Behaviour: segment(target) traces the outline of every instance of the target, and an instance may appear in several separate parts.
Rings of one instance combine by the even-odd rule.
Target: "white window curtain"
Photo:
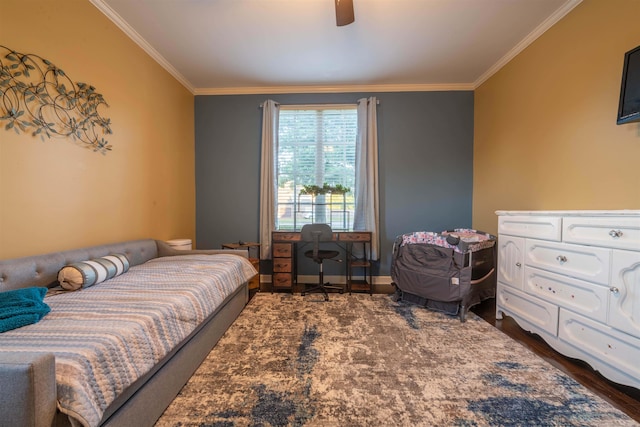
[[[355,212],[353,230],[363,230],[372,232],[371,253],[371,259],[379,260],[379,195],[377,124],[377,99],[373,97],[359,99],[357,103],[358,121],[358,129],[356,143]]]
[[[276,185],[276,154],[278,145],[279,111],[279,104],[272,100],[266,100],[262,105],[263,114],[262,127],[261,158],[261,180],[260,203],[260,232],[261,254],[262,259],[271,259],[271,232],[275,230],[276,216],[276,205],[275,200],[277,192]]]

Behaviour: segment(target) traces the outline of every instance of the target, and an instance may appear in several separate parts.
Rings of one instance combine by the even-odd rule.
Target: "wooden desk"
[[[345,243],[347,263],[347,292],[358,291],[368,291],[372,294],[372,277],[370,255],[371,232],[363,231],[351,231],[349,232],[334,232],[332,241],[338,243]],[[293,287],[297,282],[297,269],[296,264],[297,244],[301,242],[301,232],[275,231],[272,235],[272,255],[273,261],[272,290],[287,289],[293,291]],[[364,258],[357,258],[353,252],[353,243],[364,243]],[[361,275],[362,279],[354,279],[360,269]]]

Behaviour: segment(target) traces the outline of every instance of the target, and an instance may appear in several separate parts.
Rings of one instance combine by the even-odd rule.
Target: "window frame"
[[[299,231],[304,224],[314,222],[323,222],[328,223],[335,229],[341,231],[352,231],[353,223],[355,198],[356,158],[358,123],[358,115],[357,104],[353,103],[345,104],[300,104],[280,105],[278,115],[278,146],[275,151],[275,169],[274,184],[276,193],[274,199],[275,207],[275,231]],[[280,161],[282,141],[280,130],[282,125],[282,113],[288,111],[312,111],[319,112],[328,110],[349,110],[353,115],[350,129],[353,133],[353,138],[348,147],[352,148],[343,148],[346,157],[346,150],[353,149],[352,165],[354,174],[351,180],[354,185],[347,185],[351,191],[344,195],[336,194],[327,195],[331,198],[327,202],[326,198],[300,195],[298,187],[303,185],[297,185],[294,178],[294,187],[291,193],[293,202],[280,202],[281,191],[280,182],[281,177],[280,170],[281,163]],[[279,214],[284,206],[285,212],[287,204],[291,210],[292,222],[289,226],[284,225]],[[304,208],[309,208],[311,213],[310,218],[297,219],[302,205],[309,205]],[[332,142],[323,140],[321,135],[319,140],[314,141],[315,148],[331,146]],[[334,213],[338,214],[338,220],[334,220]],[[325,183],[317,183],[311,185],[321,186]],[[343,186],[346,181],[343,176],[343,182],[339,184]],[[316,130],[318,130],[318,122],[316,122]],[[300,198],[304,198],[304,203],[301,202]],[[337,145],[344,145],[339,141]],[[329,210],[327,215],[327,205]],[[296,175],[295,171],[291,174]],[[334,209],[337,205],[338,209]]]

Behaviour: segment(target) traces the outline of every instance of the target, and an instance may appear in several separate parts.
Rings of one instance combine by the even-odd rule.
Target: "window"
[[[326,105],[322,106],[281,106],[279,114],[278,143],[276,154],[277,167],[276,230],[299,230],[304,224],[316,222],[329,223],[334,230],[348,230],[352,228],[354,209],[357,120],[357,112],[356,105]]]
[[[302,107],[282,106],[273,100],[268,99],[262,103],[262,117],[260,204],[260,230],[261,258],[268,259],[272,256],[271,246],[272,230],[298,230],[305,224],[323,219],[338,230],[363,230],[372,232],[371,259],[379,260],[379,223],[377,113],[377,98],[371,97],[358,99],[356,107],[344,106]],[[331,193],[318,196],[300,194],[305,185],[338,187],[337,177],[344,180],[342,185],[352,190],[344,195]],[[280,112],[287,110],[299,111],[290,117],[285,113],[281,116]],[[301,155],[311,151],[310,146],[316,150],[313,157]],[[313,120],[307,117],[304,121],[302,111],[308,111]],[[313,171],[313,179],[304,176]],[[314,159],[305,163],[305,159]]]

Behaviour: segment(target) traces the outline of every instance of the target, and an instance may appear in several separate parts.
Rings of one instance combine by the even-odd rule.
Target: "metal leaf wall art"
[[[112,133],[110,126],[110,119],[102,117],[98,111],[101,106],[108,106],[102,95],[96,92],[95,87],[81,82],[74,83],[66,73],[46,59],[34,54],[24,54],[0,45],[0,123],[4,124],[5,129],[17,132],[31,132],[33,136],[40,136],[44,141],[44,136],[50,138],[54,136],[70,137],[81,145],[94,151],[104,154],[113,148],[103,136]]]

